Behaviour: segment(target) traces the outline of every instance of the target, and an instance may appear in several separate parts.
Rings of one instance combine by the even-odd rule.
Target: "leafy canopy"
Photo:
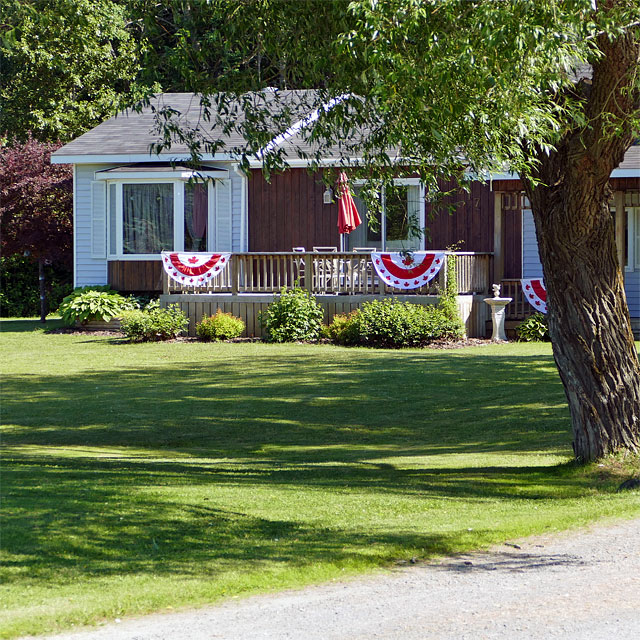
[[[72,244],[73,181],[71,168],[66,165],[51,165],[50,155],[59,145],[41,143],[30,137],[24,143],[14,142],[0,147],[0,227],[2,239],[2,256],[27,253],[33,258],[64,264],[71,264]]]
[[[123,4],[112,0],[4,0],[0,5],[0,61],[4,80],[0,89],[0,133],[9,133],[24,141],[28,132],[41,141],[66,141],[83,133],[114,113],[119,104],[130,102],[138,96],[132,89],[137,72],[140,43],[133,39]]]
[[[316,2],[295,3],[264,1],[243,3],[220,28],[228,37],[223,84],[196,74],[191,87],[204,93],[205,116],[218,130],[210,136],[206,125],[198,131],[184,131],[170,113],[159,114],[159,128],[167,134],[165,146],[177,138],[189,143],[195,156],[219,149],[221,142],[219,132],[239,131],[249,142],[235,149],[245,166],[284,125],[294,123],[302,110],[278,102],[278,93],[265,92],[263,100],[243,95],[245,91],[264,89],[265,81],[250,61],[283,59],[283,37],[240,39],[235,30],[246,27],[248,14],[260,24],[260,33],[298,35],[297,26],[302,25],[306,38],[286,38],[286,58],[302,62],[293,86],[317,89],[303,98],[308,111],[320,107],[319,122],[303,130],[297,152],[319,163],[322,157],[361,158],[361,164],[381,174],[399,158],[429,182],[436,171],[441,175],[459,176],[463,164],[476,174],[507,167],[528,175],[540,156],[575,127],[587,127],[594,115],[585,111],[585,92],[578,89],[589,82],[585,69],[603,56],[602,40],[623,37],[639,38],[640,5],[631,0],[602,3],[607,10],[594,10],[591,0],[513,0],[505,3],[488,0],[355,0],[349,4]],[[639,131],[639,104],[609,119],[606,135],[621,135],[621,129]],[[283,149],[275,147],[263,157],[268,169],[284,167],[287,159]],[[292,28],[286,21],[293,6],[295,15]],[[337,98],[339,102],[329,110],[321,108]],[[632,84],[638,85],[638,68],[636,63]],[[278,86],[289,87],[286,73]],[[307,37],[315,27],[318,38]]]

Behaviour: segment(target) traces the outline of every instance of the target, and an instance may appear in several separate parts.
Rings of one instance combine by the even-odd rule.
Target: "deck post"
[[[494,273],[494,282],[499,283],[502,281],[504,274],[504,259],[502,233],[502,192],[494,192],[494,232],[493,247],[494,259],[493,263]]]
[[[162,291],[164,295],[168,295],[169,293],[169,277],[163,267],[162,272]]]
[[[304,288],[312,293],[313,290],[313,283],[314,261],[314,256],[310,253],[305,253],[304,256]]]
[[[438,276],[438,287],[440,291],[440,295],[442,295],[446,292],[447,286],[447,268],[449,253],[445,251],[444,263],[441,267]],[[457,263],[456,265],[456,272],[457,270]]]
[[[231,261],[231,290],[232,294],[237,295],[239,290],[239,264],[240,260],[238,255],[231,255],[230,259]]]

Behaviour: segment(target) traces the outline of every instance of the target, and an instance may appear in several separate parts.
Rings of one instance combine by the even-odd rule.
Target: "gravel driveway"
[[[488,552],[455,557],[436,564],[414,565],[347,582],[334,582],[316,587],[235,601],[202,609],[112,622],[94,630],[54,636],[58,640],[277,640],[457,639],[536,639],[569,638],[573,640],[640,639],[640,519],[602,525],[578,532],[531,538],[497,547]]]

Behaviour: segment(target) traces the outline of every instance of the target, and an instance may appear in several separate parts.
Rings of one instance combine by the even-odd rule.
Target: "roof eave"
[[[125,163],[129,164],[143,162],[182,162],[191,160],[191,156],[187,153],[147,154],[58,154],[54,153],[51,157],[51,164],[116,164]],[[200,157],[200,161],[211,162],[211,161],[230,162],[237,162],[237,156],[229,154],[204,154]]]

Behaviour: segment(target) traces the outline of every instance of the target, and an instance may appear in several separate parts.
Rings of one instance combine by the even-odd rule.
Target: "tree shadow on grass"
[[[367,554],[372,547],[384,547],[387,560],[417,553],[427,556],[455,553],[468,535],[466,526],[444,533],[421,532],[390,526],[368,526],[328,527],[298,519],[267,518],[215,506],[220,488],[255,490],[267,486],[296,490],[331,489],[347,497],[394,493],[439,501],[443,510],[458,499],[495,503],[501,500],[567,500],[584,494],[587,487],[570,475],[559,473],[557,468],[517,467],[454,468],[410,470],[362,466],[346,470],[333,466],[287,470],[240,465],[234,468],[205,465],[54,457],[30,457],[24,455],[5,461],[3,473],[5,512],[3,519],[3,545],[7,556],[5,581],[46,580],[61,585],[79,578],[126,574],[215,576],[226,570],[255,570],[276,564],[304,567],[317,562],[375,564],[381,561]],[[161,491],[165,486],[175,490],[182,486],[198,489],[199,498],[189,497],[183,501]]]
[[[0,318],[0,334],[5,333],[28,333],[40,330],[51,331],[63,327],[64,324],[60,318],[48,318],[45,324],[38,319],[10,318]]]
[[[316,357],[263,357],[259,365],[250,357],[208,364],[190,363],[71,374],[4,377],[4,421],[12,426],[5,436],[5,443],[50,446],[135,447],[209,457],[248,455],[292,461],[351,461],[359,459],[362,448],[379,449],[379,455],[395,456],[395,451],[416,448],[413,455],[450,452],[546,450],[568,446],[568,412],[558,377],[548,357],[458,357],[454,355],[390,354],[359,352],[351,361],[323,362]]]
[[[112,482],[71,496],[54,488],[40,489],[37,500],[25,496],[26,492],[11,492],[13,497],[20,498],[21,510],[9,510],[4,526],[9,533],[2,541],[10,558],[4,567],[9,577],[3,581],[45,580],[64,585],[80,576],[91,577],[132,574],[196,576],[213,578],[225,571],[255,571],[278,564],[303,567],[318,562],[347,563],[355,561],[367,565],[367,547],[377,545],[428,549],[430,553],[448,553],[452,548],[457,534],[437,535],[398,531],[372,532],[315,526],[292,520],[262,518],[207,506],[206,501],[198,505],[182,504],[126,495],[118,489],[120,474]]]
[[[465,529],[436,534],[361,525],[328,527],[293,518],[263,517],[207,505],[206,494],[220,491],[277,489],[337,494],[350,498],[367,495],[417,497],[447,504],[453,501],[569,499],[585,494],[589,487],[560,467],[491,464],[492,457],[531,452],[546,455],[568,450],[567,412],[561,387],[550,358],[362,351],[337,351],[330,362],[314,356],[272,353],[256,359],[248,356],[208,363],[180,363],[77,374],[7,376],[4,381],[5,458],[3,472],[5,507],[2,542],[9,556],[9,579],[25,579],[25,575],[63,582],[86,576],[121,574],[216,574],[227,569],[278,564],[305,566],[317,562],[377,564],[366,549],[383,545],[389,558],[420,548],[425,555],[455,552],[467,535]],[[476,456],[474,463],[430,464],[442,454]],[[199,489],[201,498],[179,499],[179,488]],[[162,493],[166,486],[177,493]]]

